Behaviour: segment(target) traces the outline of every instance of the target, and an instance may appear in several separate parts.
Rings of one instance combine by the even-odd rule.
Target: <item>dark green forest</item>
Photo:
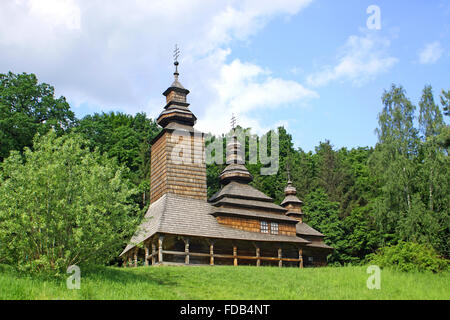
[[[432,86],[425,85],[420,101],[411,101],[405,88],[394,83],[381,95],[377,129],[378,143],[373,147],[367,146],[350,149],[346,148],[336,149],[332,143],[332,137],[316,146],[313,153],[294,147],[291,135],[282,127],[278,128],[280,144],[280,168],[276,175],[260,176],[261,163],[246,165],[254,178],[252,185],[273,198],[278,204],[282,201],[287,180],[287,166],[289,166],[292,181],[304,203],[307,223],[326,235],[326,243],[334,247],[335,251],[329,258],[330,264],[358,264],[379,248],[405,241],[431,246],[443,257],[448,258],[450,251],[449,187],[450,171],[448,152],[450,144],[450,130],[446,121],[449,115],[450,91],[440,88],[435,97]],[[113,161],[123,174],[121,181],[135,191],[130,193],[131,205],[138,207],[129,217],[139,221],[149,204],[150,174],[150,142],[159,132],[159,126],[144,113],[132,115],[117,112],[93,114],[78,120],[64,97],[55,97],[55,90],[51,85],[40,83],[34,74],[0,74],[0,163],[8,163],[8,157],[26,157],[27,150],[35,150],[36,137],[45,136],[50,130],[63,149],[64,143],[58,138],[77,137],[96,158],[107,157],[109,167]],[[213,164],[207,166],[208,196],[220,189],[218,177],[224,166]],[[5,170],[10,166],[0,166],[0,187],[9,177]],[[52,149],[41,141],[39,145],[41,152]],[[251,128],[245,128],[247,133],[251,135]]]

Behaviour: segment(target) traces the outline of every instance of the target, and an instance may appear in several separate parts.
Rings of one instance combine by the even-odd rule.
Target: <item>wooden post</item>
[[[233,250],[234,262],[234,266],[237,266],[238,265],[237,252],[237,246],[233,246]]]
[[[138,248],[136,247],[134,251],[134,267],[137,267],[138,265],[137,258]]]
[[[300,261],[299,264],[299,268],[303,268],[303,250],[301,249],[299,249],[299,257]]]
[[[148,260],[149,254],[149,243],[147,242],[145,243],[144,241],[145,251],[145,266],[148,266],[149,264]]]
[[[126,268],[127,268],[127,261],[126,256],[124,256],[123,261],[123,267]]]
[[[278,251],[279,267],[282,267],[282,259],[281,261],[282,257],[282,249],[280,248],[279,247]]]
[[[132,260],[131,255],[128,255],[128,266],[132,266]]]
[[[153,241],[152,239],[151,247],[152,251],[151,250],[152,255],[151,260],[152,258],[152,265],[155,265],[156,261],[155,255],[156,253],[156,246],[154,242]]]
[[[159,263],[163,263],[163,243],[164,237],[163,235],[159,235],[158,238],[158,261]]]
[[[210,241],[210,265],[213,266],[214,266],[214,242],[212,241]]]
[[[185,259],[185,264],[187,264],[188,265],[190,261],[189,252],[189,238],[183,238],[183,240],[185,244],[185,254],[186,252]]]
[[[257,256],[256,266],[259,267],[261,262],[260,258],[259,260],[260,256],[260,249],[258,246],[256,249],[256,258]]]

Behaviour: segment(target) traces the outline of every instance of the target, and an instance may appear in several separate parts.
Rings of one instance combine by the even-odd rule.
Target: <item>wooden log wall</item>
[[[262,221],[255,218],[244,218],[229,216],[218,216],[217,221],[221,224],[232,227],[236,229],[253,232],[260,232],[260,222]],[[295,236],[296,234],[296,229],[294,224],[289,224],[280,222],[276,222],[278,223],[278,235]],[[269,225],[269,235],[270,233],[270,221],[268,221]]]
[[[302,209],[301,205],[294,205],[291,203],[288,204],[284,207],[290,212],[292,212],[300,214],[302,213]]]
[[[152,146],[151,163],[151,180],[150,201],[153,203],[166,193],[172,193],[186,197],[207,201],[206,169],[205,160],[205,148],[203,135],[195,134],[188,132],[181,134],[177,132],[166,131]]]
[[[207,201],[207,196],[206,174],[205,153],[205,149],[203,135],[196,135],[189,133],[182,135],[177,132],[171,132],[168,136],[167,146],[166,148],[168,156],[167,177],[168,175],[168,192],[173,193],[187,197]]]
[[[161,196],[167,192],[167,158],[166,147],[167,133],[164,133],[158,140],[153,143],[151,150],[151,171],[150,184],[151,182],[150,199],[151,203],[157,201]]]
[[[174,90],[173,89],[166,97],[166,103],[168,103],[172,101],[186,102],[186,96],[185,94],[181,94],[178,92]]]

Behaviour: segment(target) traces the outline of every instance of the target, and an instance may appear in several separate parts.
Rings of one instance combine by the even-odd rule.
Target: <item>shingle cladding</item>
[[[283,201],[282,200],[281,206],[283,206],[284,204],[293,203],[302,204],[304,203],[300,200],[294,195],[287,195]]]
[[[257,233],[246,231],[236,229],[219,224],[215,217],[211,214],[215,208],[210,203],[200,200],[183,197],[173,194],[167,193],[155,202],[151,204],[141,224],[135,234],[132,238],[130,243],[120,255],[121,256],[140,243],[157,233],[171,234],[183,236],[193,236],[223,239],[274,242],[286,242],[302,244],[309,244],[310,242],[302,238],[298,237]]]
[[[313,236],[324,237],[324,235],[318,231],[308,225],[309,224],[304,223],[300,223],[296,225],[297,234],[302,235],[309,235]]]
[[[209,202],[214,202],[224,197],[232,197],[237,198],[235,197],[257,200],[268,202],[272,202],[273,200],[272,198],[266,195],[260,191],[251,186],[247,184],[236,182],[231,182],[226,185],[209,199]]]
[[[307,248],[308,247],[314,248],[327,249],[331,251],[335,249],[334,248],[325,244],[326,243],[320,242],[322,243],[313,243],[307,244]]]
[[[298,236],[300,237],[304,237],[310,239],[316,238],[319,241],[314,241],[308,244],[307,247],[308,247],[333,250],[334,249],[330,246],[326,245],[323,241],[324,235],[307,224],[303,222],[304,223],[298,223],[296,226],[296,231]]]
[[[257,212],[253,210],[247,210],[240,208],[226,208],[221,207],[213,209],[213,216],[224,215],[238,216],[245,217],[249,217],[262,218],[266,220],[273,221],[287,222],[288,223],[295,224],[299,222],[295,219],[284,215],[262,212]]]
[[[269,215],[285,214],[288,210],[272,202],[274,200],[260,191],[248,184],[242,182],[234,181],[227,184],[218,192],[209,199],[209,202],[216,207],[231,207],[237,209],[255,209],[259,211],[265,211]]]
[[[287,210],[273,203],[257,200],[251,200],[243,198],[224,197],[216,202],[212,203],[213,206],[227,205],[239,208],[239,207],[246,208],[253,208],[258,209],[265,210],[269,212],[274,212],[283,214],[287,212]]]

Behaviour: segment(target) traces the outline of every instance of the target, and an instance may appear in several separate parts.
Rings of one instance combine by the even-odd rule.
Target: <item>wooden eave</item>
[[[299,221],[293,218],[288,217],[284,215],[269,213],[258,212],[246,210],[241,210],[233,208],[228,208],[220,207],[218,208],[214,208],[211,214],[216,217],[219,216],[234,216],[245,217],[256,218],[259,220],[266,220],[282,222],[292,224],[297,224]]]
[[[242,199],[243,198],[235,198],[225,197],[217,201],[212,203],[213,206],[229,205],[237,208],[240,207],[253,209],[251,208],[259,209],[281,213],[284,214],[288,210],[284,208],[273,203],[262,201]]]

